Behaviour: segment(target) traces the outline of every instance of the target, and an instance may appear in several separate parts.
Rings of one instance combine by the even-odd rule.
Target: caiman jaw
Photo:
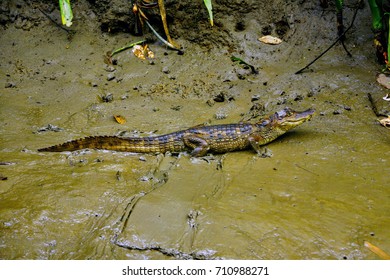
[[[305,111],[301,112],[298,112],[293,110],[289,108],[285,108],[285,109],[280,111],[275,114],[277,116],[275,120],[275,125],[279,126],[281,128],[285,131],[287,131],[301,124],[310,119],[313,115],[315,111],[314,109],[309,109]]]

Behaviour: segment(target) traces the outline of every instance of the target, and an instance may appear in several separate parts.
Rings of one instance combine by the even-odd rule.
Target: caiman
[[[88,137],[71,141],[61,144],[39,149],[40,152],[53,152],[72,151],[84,149],[97,149],[112,150],[124,152],[145,153],[164,153],[168,152],[177,153],[185,151],[190,152],[191,156],[198,157],[206,155],[208,153],[222,153],[253,148],[257,153],[261,153],[260,147],[274,140],[288,131],[310,119],[314,113],[313,108],[302,112],[298,112],[288,108],[286,108],[255,123],[247,123],[226,124],[206,126],[198,126],[160,136],[144,137],[95,136]]]

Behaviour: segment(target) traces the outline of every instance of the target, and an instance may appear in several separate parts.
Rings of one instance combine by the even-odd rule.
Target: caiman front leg
[[[191,156],[196,157],[200,157],[206,155],[206,154],[210,147],[206,140],[201,137],[200,135],[194,134],[185,134],[183,137],[183,141],[186,147],[192,149],[191,153]]]
[[[251,146],[256,152],[259,156],[264,158],[273,156],[272,155],[272,151],[267,148],[261,144],[264,140],[261,136],[255,135],[248,137],[249,142]]]

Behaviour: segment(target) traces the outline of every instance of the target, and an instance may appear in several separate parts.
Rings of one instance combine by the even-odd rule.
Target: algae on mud
[[[117,55],[118,65],[108,69],[101,57],[113,46],[122,46],[137,38],[125,33],[110,35],[99,31],[108,18],[96,18],[97,8],[79,0],[73,8],[75,36],[69,42],[66,34],[44,18],[29,18],[20,7],[19,17],[3,25],[0,34],[0,84],[7,85],[0,92],[0,161],[15,163],[0,166],[0,173],[9,179],[0,182],[0,259],[167,259],[178,258],[219,259],[379,259],[363,245],[366,240],[389,253],[390,245],[388,238],[390,205],[389,181],[390,159],[388,130],[377,123],[367,95],[385,96],[386,90],[375,84],[376,73],[380,68],[375,62],[368,6],[360,12],[356,24],[346,41],[354,57],[348,58],[341,47],[334,48],[311,68],[311,72],[298,76],[292,74],[333,40],[337,32],[332,11],[322,11],[315,2],[273,1],[273,5],[259,8],[258,1],[247,1],[241,8],[236,0],[213,5],[215,26],[210,29],[206,14],[194,14],[196,3],[178,4],[177,19],[194,17],[194,21],[170,21],[170,30],[186,49],[185,55],[179,56],[157,45],[152,46],[156,56],[154,64],[136,59],[128,50]],[[53,154],[36,153],[37,148],[75,138],[103,134],[146,135],[150,133],[164,133],[203,123],[226,123],[252,117],[249,109],[257,103],[258,113],[274,111],[286,106],[301,109],[313,106],[319,113],[308,126],[302,126],[269,145],[274,157],[262,159],[247,151],[196,159],[184,154],[177,157],[144,155],[100,151]],[[261,45],[256,38],[264,32],[273,34],[283,30],[283,44],[275,46]],[[258,76],[230,61],[232,54],[259,68]],[[49,124],[64,128],[59,132],[37,130]],[[113,121],[112,115],[122,115],[128,120],[124,126]],[[113,102],[100,102],[98,97],[112,93]],[[175,5],[167,5],[167,13],[173,13]],[[352,11],[346,8],[345,15],[350,18]],[[198,27],[198,33],[185,29]],[[96,1],[99,6],[108,1]]]

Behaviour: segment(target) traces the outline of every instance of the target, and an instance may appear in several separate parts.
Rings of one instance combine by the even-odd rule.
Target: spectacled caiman
[[[39,152],[53,152],[72,151],[84,149],[99,149],[120,151],[124,152],[147,153],[162,153],[169,152],[176,153],[185,151],[189,151],[191,156],[198,157],[206,155],[208,152],[215,153],[223,153],[251,148],[260,154],[260,147],[274,140],[288,131],[310,119],[314,113],[313,108],[302,112],[298,112],[288,108],[286,108],[255,123],[247,123],[226,124],[206,126],[198,126],[160,136],[144,137],[97,136],[93,136],[75,140],[45,148],[38,149]]]

